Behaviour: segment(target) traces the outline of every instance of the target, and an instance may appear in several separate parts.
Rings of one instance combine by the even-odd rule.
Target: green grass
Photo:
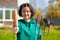
[[[60,30],[59,29],[57,29],[57,26],[54,26],[53,28],[51,28],[49,33],[47,32],[45,33],[43,32],[43,40],[60,40]],[[54,28],[54,27],[56,27]],[[55,29],[56,28],[56,29]]]
[[[7,27],[4,27],[0,28],[0,40],[15,40],[15,34],[12,33],[11,28]]]
[[[0,40],[16,40],[16,35],[11,32],[11,28],[7,27],[4,27],[0,28]],[[52,28],[49,33],[48,35],[47,31],[45,34],[43,31],[43,35],[42,39],[45,40],[60,40],[60,30],[57,30],[57,26],[56,25],[54,29]],[[56,29],[55,30],[55,28],[56,28]]]
[[[55,31],[57,32],[51,32],[47,35],[43,35],[43,40],[60,40],[60,31]]]

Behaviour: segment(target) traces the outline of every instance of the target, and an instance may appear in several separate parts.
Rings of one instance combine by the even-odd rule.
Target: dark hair
[[[33,16],[35,12],[33,7],[28,3],[23,3],[19,8],[18,12],[19,16],[23,17],[22,16],[22,9],[27,6],[28,7],[30,8],[31,16],[32,17]]]

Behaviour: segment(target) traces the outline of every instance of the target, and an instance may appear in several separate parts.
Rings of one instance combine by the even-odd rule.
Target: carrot
[[[13,17],[13,27],[17,27],[18,23],[17,11],[18,10],[14,10]]]

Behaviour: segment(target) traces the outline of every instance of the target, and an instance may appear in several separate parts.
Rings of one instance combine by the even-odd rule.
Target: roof
[[[17,0],[0,0],[0,6],[17,6]]]

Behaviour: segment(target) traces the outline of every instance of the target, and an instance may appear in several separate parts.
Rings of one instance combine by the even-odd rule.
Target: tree
[[[35,15],[32,17],[36,19],[38,16],[39,19],[44,16],[42,14],[42,13],[40,9],[36,9],[35,11]]]
[[[46,17],[51,19],[52,18],[58,18],[59,20],[60,16],[60,0],[57,0],[55,5],[50,4],[48,8],[48,10],[46,16]]]

